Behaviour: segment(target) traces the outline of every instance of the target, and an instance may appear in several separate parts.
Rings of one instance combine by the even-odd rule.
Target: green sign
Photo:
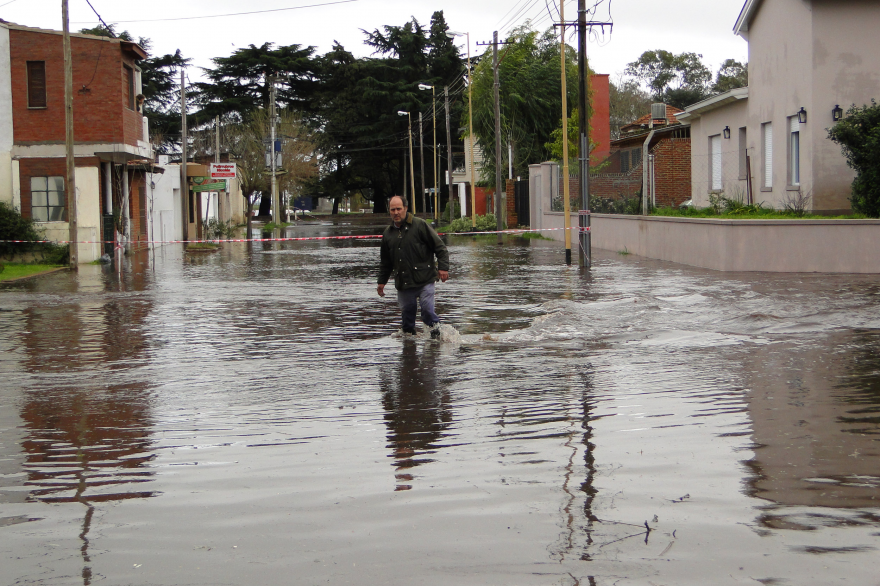
[[[206,183],[193,185],[192,190],[194,192],[219,191],[225,190],[226,185],[225,181],[220,181],[218,182]]]

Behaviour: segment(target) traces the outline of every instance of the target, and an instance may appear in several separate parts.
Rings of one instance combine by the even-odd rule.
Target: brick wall
[[[652,148],[651,153],[655,155],[655,182],[658,206],[678,206],[691,198],[691,144],[689,138],[671,138],[661,140]],[[642,187],[643,168],[641,164],[626,173],[612,172],[590,175],[590,196],[606,199],[630,198],[637,196]],[[576,196],[579,183],[576,177],[570,180],[572,200],[577,201]]]
[[[506,206],[507,216],[507,227],[512,228],[519,225],[516,211],[515,200],[515,181],[511,179],[506,179],[505,182]]]
[[[14,142],[20,144],[63,143],[65,139],[63,41],[61,34],[10,29],[10,41]],[[123,52],[118,42],[72,37],[73,81],[74,136],[77,143],[124,143],[136,145],[142,133],[141,115],[124,107],[122,92],[122,72],[123,62],[133,67],[135,62]],[[47,108],[43,109],[28,109],[26,61],[46,61]]]
[[[678,206],[691,198],[691,139],[675,138],[660,141],[651,152],[655,155],[655,178],[656,202],[658,206]]]

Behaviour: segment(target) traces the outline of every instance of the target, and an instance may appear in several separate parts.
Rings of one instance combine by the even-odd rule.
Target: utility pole
[[[69,265],[71,269],[76,269],[78,264],[78,251],[77,204],[75,178],[74,138],[73,99],[73,83],[71,45],[69,26],[68,0],[62,0],[64,69],[64,79],[66,143],[66,173],[69,233]]]
[[[449,201],[448,205],[449,213],[449,222],[451,223],[454,219],[454,193],[453,170],[453,162],[451,136],[450,107],[449,102],[449,89],[447,85],[444,88],[446,123],[447,145],[447,156],[448,182],[449,188],[448,195]]]
[[[426,204],[425,187],[424,151],[423,130],[423,122],[422,113],[420,110],[419,115],[419,129],[420,151],[421,177],[421,190],[422,210],[423,214],[427,212]]]
[[[220,118],[218,114],[215,118],[215,148],[214,163],[220,163]],[[223,221],[222,210],[222,197],[218,191],[217,208],[218,220]]]
[[[181,109],[181,151],[180,188],[182,216],[182,240],[188,241],[188,221],[189,193],[187,177],[187,131],[185,77],[185,72],[181,66],[180,77]]]
[[[590,161],[588,93],[587,51],[586,26],[586,0],[578,0],[578,59],[579,93],[579,180],[581,206],[579,214],[579,266],[591,269],[591,235],[590,230],[591,220],[589,206],[589,177]]]
[[[497,244],[503,245],[503,237],[501,231],[503,229],[502,218],[502,186],[503,182],[501,154],[501,132],[500,109],[500,89],[498,63],[498,31],[493,31],[493,60],[494,82],[494,104],[495,126],[495,147],[496,169],[496,191],[494,200],[495,206],[497,238]]]
[[[275,76],[268,76],[271,83],[270,92],[270,124],[271,144],[270,148],[271,168],[271,197],[272,205],[274,209],[273,220],[276,226],[281,222],[280,200],[277,198],[276,170],[275,133],[276,129],[276,95]]]
[[[560,19],[563,24],[560,30],[561,79],[562,119],[563,168],[563,190],[565,241],[565,261],[567,265],[571,265],[571,233],[570,202],[568,137],[567,89],[566,74],[564,0],[560,4]]]
[[[579,213],[579,264],[587,268],[591,267],[591,243],[589,197],[589,156],[590,152],[589,137],[589,73],[587,67],[586,34],[588,29],[594,26],[602,26],[603,33],[606,26],[613,32],[613,22],[586,21],[586,0],[578,0],[578,33],[579,135],[579,179],[581,206]],[[570,236],[568,169],[568,156],[566,93],[563,88],[563,147],[565,162],[565,181],[566,257],[567,264],[571,263]],[[566,23],[560,11],[561,23],[553,25],[561,27],[562,39],[564,39],[565,28],[574,23]],[[565,87],[564,40],[562,45],[563,59],[562,83]]]
[[[439,156],[436,129],[436,121],[437,113],[435,93],[435,89],[432,84],[432,100],[433,122],[433,160],[434,182],[434,219],[439,227],[439,169],[438,171]]]
[[[476,228],[476,189],[475,180],[474,157],[475,138],[473,132],[473,110],[472,87],[471,61],[470,52],[469,31],[467,34],[468,46],[468,77],[467,81],[468,85],[469,119],[468,136],[470,143],[470,147],[469,151],[470,159],[471,197],[472,227]]]

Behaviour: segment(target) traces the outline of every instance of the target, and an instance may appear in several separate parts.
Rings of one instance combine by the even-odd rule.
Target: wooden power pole
[[[180,188],[182,219],[182,240],[188,241],[188,221],[189,193],[187,177],[187,120],[186,116],[187,110],[185,84],[185,72],[181,67],[180,76],[181,114],[181,158],[180,181]]]
[[[75,177],[74,136],[73,99],[73,82],[71,44],[69,26],[68,0],[62,0],[63,34],[64,80],[66,144],[66,174],[69,233],[69,263],[71,269],[77,269],[78,259],[77,203]]]
[[[501,231],[503,229],[502,218],[502,186],[503,182],[501,152],[501,131],[500,108],[500,89],[498,63],[498,31],[493,31],[493,60],[494,82],[494,104],[495,126],[495,147],[496,169],[496,191],[494,199],[494,206],[496,218],[497,242],[499,245],[503,244],[503,237]]]

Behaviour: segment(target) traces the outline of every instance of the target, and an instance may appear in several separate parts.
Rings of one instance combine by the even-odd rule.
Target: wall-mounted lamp
[[[807,113],[803,106],[797,113],[797,115],[799,123],[804,124],[807,122]]]
[[[730,139],[731,135],[731,131],[729,126],[728,126],[723,129],[723,135],[724,139]]]
[[[838,122],[838,121],[842,120],[844,113],[843,109],[838,105],[836,105],[834,109],[832,111],[832,117],[834,122]]]

